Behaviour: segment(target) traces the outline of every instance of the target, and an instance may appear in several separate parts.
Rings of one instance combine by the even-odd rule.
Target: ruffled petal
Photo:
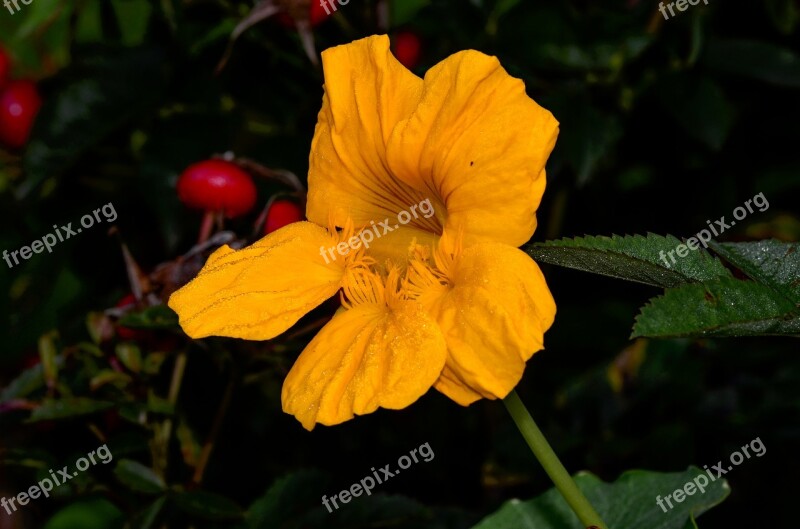
[[[434,386],[437,390],[448,397],[455,402],[463,406],[467,406],[479,400],[483,397],[480,393],[473,391],[467,383],[459,378],[457,374],[446,365]]]
[[[372,36],[322,52],[325,82],[325,92],[313,140],[309,162],[307,219],[325,226],[331,221],[341,228],[349,217],[358,228],[388,218],[394,223],[397,214],[426,199],[423,194],[395,178],[387,168],[386,145],[394,127],[399,121],[410,116],[418,101],[422,90],[422,80],[399,63],[390,52],[388,36]],[[415,219],[413,223],[420,227],[435,226],[435,217],[431,219]]]
[[[412,116],[397,125],[387,147],[389,167],[396,177],[421,192],[434,196],[445,204],[444,230],[454,232],[463,229],[465,243],[470,244],[482,238],[519,246],[529,240],[536,227],[536,211],[545,188],[545,163],[556,141],[558,124],[552,114],[527,97],[523,82],[508,75],[497,59],[475,51],[464,51],[451,56],[429,70],[425,77],[422,97]]]
[[[399,300],[388,306],[382,303],[363,303],[337,314],[315,337],[301,354],[285,380],[282,392],[283,411],[295,416],[307,430],[311,430],[317,424],[332,425],[341,423],[359,415],[370,413],[378,408],[399,409],[409,406],[429,390],[439,376],[445,363],[446,345],[441,332],[431,317],[418,302]]]
[[[249,247],[237,251],[225,246],[215,252],[195,279],[172,295],[169,300],[169,306],[178,313],[181,326],[190,337],[224,336],[252,340],[266,340],[281,334],[308,312],[333,295],[341,286],[345,273],[343,260],[327,262],[321,254],[322,249],[335,245],[336,241],[324,228],[308,222],[297,222],[276,231]]]
[[[448,357],[443,375],[434,387],[458,403],[466,405],[476,400],[476,395],[490,399],[503,398],[513,389],[522,377],[526,361],[537,351],[543,349],[543,336],[554,320],[556,306],[541,271],[533,260],[519,249],[499,243],[480,243],[458,252],[446,266],[447,285],[443,286],[433,282],[426,288],[417,280],[417,298],[430,312],[445,335],[448,349]]]

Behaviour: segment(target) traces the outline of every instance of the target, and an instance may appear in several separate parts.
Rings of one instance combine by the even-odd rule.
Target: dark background
[[[36,0],[15,16],[0,11],[0,42],[16,58],[16,76],[36,79],[46,102],[26,151],[0,153],[0,249],[15,249],[111,201],[117,209],[119,238],[99,225],[12,270],[0,265],[0,384],[4,385],[38,360],[37,339],[56,328],[60,350],[90,340],[86,315],[112,307],[130,291],[120,248],[122,239],[146,272],[188,251],[195,241],[201,215],[182,206],[173,190],[178,175],[189,164],[226,151],[304,176],[322,91],[322,74],[303,53],[297,33],[270,19],[254,27],[238,41],[226,69],[213,75],[229,34],[252,5],[226,1],[150,2],[139,0],[64,2]],[[375,2],[353,0],[314,31],[318,50],[380,32],[413,31],[423,42],[418,74],[453,53],[467,47],[498,56],[507,71],[525,81],[530,96],[553,112],[562,128],[552,157],[535,242],[565,236],[657,233],[688,237],[762,191],[770,209],[750,215],[719,240],[799,239],[800,215],[798,3],[785,0],[745,2],[711,0],[665,21],[653,2],[439,0],[394,2],[390,27],[381,28]],[[534,355],[518,390],[570,471],[586,469],[611,482],[629,468],[670,471],[714,464],[758,436],[767,447],[766,456],[747,460],[728,474],[732,496],[700,519],[701,528],[795,527],[800,423],[800,374],[797,339],[628,340],[637,310],[657,289],[545,265],[544,271],[559,307],[556,322],[546,336],[546,350]],[[133,387],[89,391],[87,381],[104,363],[69,361],[58,377],[73,394],[119,402],[145,402],[149,392],[165,397],[176,352],[188,350],[188,365],[177,406],[182,421],[200,439],[206,437],[230,376],[235,381],[231,402],[202,486],[246,508],[280,477],[302,468],[325,471],[329,497],[427,441],[436,455],[378,488],[380,492],[404,494],[430,507],[452,527],[467,528],[511,497],[529,498],[551,487],[499,402],[483,401],[464,409],[433,391],[405,411],[380,411],[333,428],[319,427],[309,434],[279,409],[282,377],[310,336],[261,344],[209,339],[203,346],[186,342],[177,331],[161,330],[140,343],[142,353],[165,352],[165,365],[157,375],[138,377]],[[25,422],[27,411],[0,412],[0,493],[10,495],[34,483],[36,460],[58,468],[99,445],[90,424],[107,434],[113,454],[147,463],[149,430],[109,411],[55,421]],[[149,502],[121,488],[108,467],[90,470],[92,482],[62,497],[34,501],[14,523],[0,515],[0,527],[40,527],[56,511],[86,494],[107,496],[128,516]],[[171,445],[168,483],[185,484],[192,475],[177,441]],[[284,188],[259,179],[259,209]],[[248,237],[256,212],[225,227]],[[104,354],[113,354],[116,339],[99,344]],[[303,322],[331,313],[328,305]]]

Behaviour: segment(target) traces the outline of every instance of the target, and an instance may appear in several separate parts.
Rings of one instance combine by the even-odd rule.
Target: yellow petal
[[[536,211],[545,188],[545,163],[556,141],[558,124],[552,115],[527,96],[523,82],[508,75],[496,58],[473,51],[464,51],[451,56],[428,71],[425,77],[423,96],[412,116],[397,125],[387,147],[389,167],[396,177],[419,191],[436,196],[445,206],[444,230],[455,232],[463,228],[466,243],[470,244],[483,237],[518,247],[530,238],[536,227]]]
[[[467,406],[479,400],[483,397],[480,393],[473,391],[467,383],[460,379],[456,373],[446,365],[434,386],[440,392],[448,397],[455,402],[463,406]]]
[[[247,248],[235,251],[226,246],[214,253],[196,278],[171,296],[169,306],[178,313],[183,330],[193,338],[212,336],[224,336],[254,340],[270,339],[285,331],[305,314],[333,295],[341,286],[345,268],[341,259],[327,264],[319,249],[331,247],[335,241],[324,228],[308,222],[297,222],[276,231]]]
[[[283,410],[297,417],[306,429],[311,430],[317,424],[334,425],[374,411],[379,407],[390,409],[401,409],[411,404],[428,391],[437,379],[445,363],[446,349],[444,338],[436,324],[420,304],[412,301],[396,301],[390,308],[383,304],[371,303],[361,304],[338,314],[321,330],[302,353],[285,380],[282,392]]]
[[[366,252],[369,257],[373,258],[379,267],[384,266],[388,261],[403,268],[408,260],[409,254],[413,252],[414,245],[421,245],[434,248],[438,237],[430,232],[406,226],[401,226],[390,233],[383,234],[383,229],[377,230],[382,236],[374,238]]]
[[[410,116],[418,101],[422,90],[422,80],[402,66],[390,52],[388,36],[370,37],[323,51],[322,56],[325,81],[325,92],[313,140],[309,162],[309,190],[307,208],[307,219],[325,226],[331,221],[341,228],[350,217],[358,228],[389,218],[393,225],[397,214],[423,201],[425,196],[397,179],[387,170],[386,144],[394,127],[400,120]],[[436,226],[435,216],[428,219],[413,219],[417,227]]]
[[[465,405],[475,400],[477,395],[487,398],[504,398],[516,385],[522,376],[526,361],[537,351],[543,349],[543,335],[553,322],[556,308],[542,273],[534,261],[519,249],[499,243],[481,243],[467,248],[453,258],[447,267],[448,287],[434,285],[419,296],[419,300],[431,312],[445,336],[448,348],[448,357],[443,376],[434,387],[458,402]]]

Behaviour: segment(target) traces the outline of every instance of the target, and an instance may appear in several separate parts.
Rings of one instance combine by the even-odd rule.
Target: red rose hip
[[[9,76],[11,68],[11,60],[9,56],[4,49],[0,48],[0,90],[6,85],[9,80]]]
[[[275,231],[289,224],[304,220],[305,216],[299,205],[293,201],[284,199],[280,199],[274,201],[271,205],[267,214],[265,225],[264,234],[266,235]]]
[[[31,130],[42,103],[36,86],[33,82],[25,80],[11,81],[0,93],[0,142],[12,148],[17,149],[24,147],[29,138]]]
[[[418,35],[410,31],[401,31],[396,33],[393,39],[392,51],[399,62],[407,68],[412,69],[416,67],[419,63],[422,49],[422,44]]]
[[[240,216],[249,212],[255,204],[257,195],[256,188],[252,180],[251,176],[234,163],[223,160],[206,160],[189,166],[181,175],[177,184],[178,195],[181,202],[190,207],[215,212],[222,212],[229,218]]]

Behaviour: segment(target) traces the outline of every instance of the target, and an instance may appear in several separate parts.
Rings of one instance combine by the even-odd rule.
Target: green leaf
[[[175,412],[175,406],[168,400],[157,395],[155,391],[151,388],[148,392],[147,402],[146,406],[148,411],[155,413],[166,415],[173,415]]]
[[[791,50],[760,41],[715,39],[709,41],[703,59],[708,66],[719,71],[741,75],[777,85],[791,87],[800,87],[800,58]]]
[[[663,473],[637,470],[626,472],[615,483],[606,483],[590,473],[581,473],[575,476],[576,483],[609,527],[613,529],[679,529],[696,528],[695,518],[723,501],[731,491],[724,480],[711,481],[703,470],[692,467],[683,472]],[[553,488],[535,499],[526,501],[512,500],[476,525],[472,529],[585,529],[557,490]],[[655,502],[657,497],[665,497],[695,481],[692,495],[686,495],[682,503],[672,502],[673,508],[669,509],[666,502],[663,509]],[[707,484],[702,494],[695,484],[703,485],[703,475]]]
[[[119,325],[135,329],[172,329],[178,327],[178,321],[177,314],[165,305],[157,305],[148,308],[140,312],[129,313],[119,319]]]
[[[44,375],[45,381],[48,387],[55,387],[58,376],[58,350],[55,342],[59,334],[55,331],[51,331],[39,337],[38,344],[38,348]]]
[[[142,362],[141,351],[137,345],[127,342],[116,344],[115,351],[116,357],[130,370],[135,373],[139,373],[142,367]]]
[[[167,500],[167,496],[160,497],[144,510],[135,515],[126,528],[127,529],[151,529],[155,527],[155,524],[159,515],[163,509]]]
[[[165,399],[157,397],[150,390],[147,403],[137,402],[127,402],[120,404],[118,410],[121,417],[130,422],[136,424],[142,424],[147,414],[156,414],[168,416],[174,414],[174,406]]]
[[[87,150],[127,121],[142,114],[143,107],[153,104],[162,91],[161,55],[155,50],[135,49],[127,52],[108,54],[93,58],[73,73],[77,80],[61,88],[47,98],[38,116],[22,163],[28,179],[17,189],[18,198],[22,198],[47,178],[56,177],[71,166]]]
[[[664,295],[652,299],[642,310],[635,323],[632,337],[742,336],[769,335],[800,335],[800,318],[792,314],[795,305],[778,295],[768,287],[752,281],[745,281],[732,278],[723,278],[717,281],[700,284],[690,284],[667,290]]]
[[[143,370],[144,373],[152,375],[158,374],[163,363],[167,356],[164,352],[157,351],[148,354],[144,359]]]
[[[45,386],[44,373],[44,369],[41,363],[31,368],[25,370],[16,378],[10,382],[0,395],[0,403],[15,399],[23,398]],[[63,367],[64,359],[60,355],[56,359],[56,364],[59,368]]]
[[[173,495],[172,498],[176,506],[183,511],[188,514],[199,518],[213,520],[235,520],[243,518],[243,512],[237,505],[227,498],[222,496],[205,491],[193,491],[189,492],[178,492]]]
[[[104,369],[97,372],[90,380],[90,389],[94,391],[108,384],[111,384],[118,388],[122,389],[132,382],[132,378],[127,374],[111,369]]]
[[[740,269],[753,279],[768,286],[800,307],[800,248],[797,243],[786,243],[775,240],[764,240],[764,241],[741,243],[711,243],[712,248],[725,259]]]
[[[82,500],[67,506],[59,511],[44,525],[42,529],[121,529],[125,518],[123,513],[108,500],[97,498],[99,499]]]
[[[785,35],[789,35],[795,28],[800,17],[800,11],[793,0],[767,0],[766,5],[767,11],[774,25]]]
[[[180,446],[181,454],[184,462],[188,466],[194,468],[196,467],[201,456],[202,448],[197,436],[188,423],[185,417],[180,417],[175,434]]]
[[[315,528],[338,529],[390,527],[394,529],[444,529],[444,525],[438,521],[434,512],[415,501],[405,497],[376,494],[366,495],[362,493],[345,504],[328,501],[330,512],[321,502],[322,497],[335,495],[338,491],[331,491],[326,475],[316,471],[300,471],[280,479],[273,484],[263,497],[254,502],[249,508],[246,519],[246,529],[308,529]]]
[[[420,10],[430,4],[430,0],[394,0],[389,2],[390,16],[391,24],[396,27],[406,24],[412,21]]]
[[[75,37],[76,41],[82,43],[97,42],[101,41],[103,37],[102,20],[102,6],[100,0],[90,0],[83,3],[79,10],[75,26]]]
[[[111,402],[95,400],[83,397],[68,398],[56,400],[52,399],[45,400],[40,406],[33,411],[27,422],[36,422],[50,420],[56,420],[69,418],[91,414],[108,409],[115,405]]]
[[[372,496],[352,498],[348,504],[338,503],[339,509],[334,509],[331,503],[332,513],[320,504],[321,498],[316,499],[317,507],[301,518],[285,525],[286,529],[322,528],[329,529],[374,528],[390,527],[394,529],[443,529],[442,525],[436,518],[434,511],[409,498],[398,496],[389,496],[382,494],[372,494]],[[261,526],[257,529],[272,529],[267,526]]]
[[[111,3],[116,16],[122,39],[122,43],[127,46],[135,46],[141,44],[145,38],[153,8],[147,0],[112,0]]]
[[[576,173],[578,185],[585,185],[594,173],[601,159],[605,158],[622,136],[622,127],[618,117],[601,111],[590,102],[586,93],[572,95],[565,93],[556,95],[545,101],[545,105],[558,119],[561,124],[561,135],[553,153],[554,163],[558,162],[571,166]]]
[[[595,70],[614,70],[619,69],[627,62],[642,54],[652,42],[652,37],[646,34],[626,36],[615,42],[597,42],[589,44],[563,44],[549,43],[540,46],[538,50],[541,58],[546,66],[582,71]]]
[[[615,234],[611,237],[591,236],[568,238],[529,245],[525,249],[535,260],[543,262],[660,287],[673,287],[687,283],[713,280],[719,277],[730,277],[730,272],[716,259],[702,249],[691,251],[683,258],[677,257],[674,264],[668,257],[670,250],[675,254],[675,249],[683,243],[671,235],[665,237],[650,233],[646,237],[639,235],[621,237]]]
[[[720,150],[733,127],[735,118],[735,110],[718,84],[708,77],[697,78],[688,74],[679,74],[668,78],[658,84],[659,99],[669,115],[682,126],[686,134],[714,150]]]
[[[115,468],[114,473],[120,482],[132,490],[147,494],[156,494],[164,491],[166,486],[162,478],[155,474],[152,469],[136,461],[128,459],[121,459]]]
[[[320,506],[319,490],[326,479],[325,475],[318,471],[305,470],[297,472],[276,481],[268,490],[264,496],[254,502],[250,507],[247,514],[247,528],[252,529],[265,529],[273,527],[280,527],[282,523],[298,515],[310,506]]]

